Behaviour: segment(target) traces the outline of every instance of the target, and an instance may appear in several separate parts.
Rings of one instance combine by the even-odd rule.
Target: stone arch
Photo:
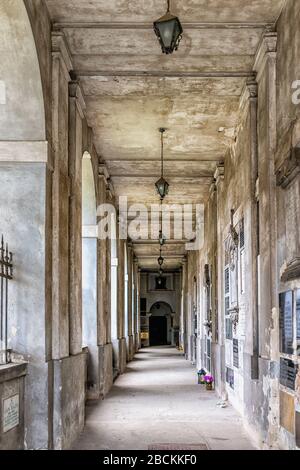
[[[0,3],[1,26],[0,31],[0,49],[1,53],[0,74],[0,141],[44,141],[46,137],[45,111],[43,91],[38,56],[30,21],[23,0],[11,0]]]
[[[172,308],[170,304],[164,301],[157,301],[151,306],[150,311],[150,312],[153,316],[153,314],[157,314],[157,310],[160,310],[161,307],[163,307],[162,311],[165,312],[162,314],[166,315],[170,315],[173,313]],[[157,308],[158,307],[160,308]]]
[[[83,346],[88,348],[89,353],[88,372],[88,385],[90,397],[97,393],[98,375],[97,365],[98,349],[97,343],[98,337],[97,304],[97,277],[98,255],[97,219],[96,188],[91,156],[88,152],[85,152],[82,161],[82,311],[83,333]]]

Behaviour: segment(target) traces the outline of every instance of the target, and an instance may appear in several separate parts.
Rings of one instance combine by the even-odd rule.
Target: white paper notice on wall
[[[5,105],[6,103],[6,86],[4,81],[2,80],[0,80],[0,105]]]
[[[3,400],[3,433],[6,433],[13,429],[19,425],[19,395],[14,396]]]

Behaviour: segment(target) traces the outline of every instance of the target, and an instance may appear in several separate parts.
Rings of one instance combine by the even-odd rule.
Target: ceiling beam
[[[153,245],[157,246],[158,244],[158,239],[156,240],[142,240],[132,241],[133,245]],[[180,245],[185,244],[191,242],[188,240],[168,240],[164,246],[173,245]]]
[[[69,29],[93,29],[118,30],[122,29],[133,30],[146,30],[153,29],[153,23],[143,22],[55,22],[53,26],[54,30]],[[184,30],[193,29],[195,30],[212,29],[222,30],[227,29],[267,29],[274,28],[273,23],[255,22],[244,22],[234,23],[226,22],[222,23],[208,22],[187,22],[182,24]]]
[[[175,71],[171,72],[165,71],[156,71],[152,70],[148,71],[131,71],[113,70],[109,71],[93,70],[75,70],[75,74],[79,77],[136,77],[140,78],[145,77],[157,77],[180,78],[246,78],[250,78],[254,79],[256,76],[255,72],[251,71],[236,71],[238,72],[230,71],[202,72],[185,72]]]
[[[163,252],[163,256],[166,261],[170,260],[175,261],[173,260],[179,261],[185,258],[186,255],[170,254],[164,254]],[[157,254],[151,255],[142,255],[138,254],[137,257],[140,260],[157,260]]]
[[[153,178],[159,178],[160,174],[156,173],[150,174],[145,175],[140,173],[122,174],[114,174],[110,171],[110,177],[114,179],[115,182],[122,182],[123,179],[135,183],[152,182]],[[174,184],[194,184],[199,185],[197,184],[205,182],[212,183],[214,174],[212,172],[211,176],[205,175],[197,175],[196,177],[186,176],[171,176],[167,179]],[[136,179],[139,178],[139,181]]]

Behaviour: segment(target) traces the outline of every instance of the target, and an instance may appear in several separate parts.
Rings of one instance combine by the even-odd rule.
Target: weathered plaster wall
[[[31,26],[33,36],[35,43],[35,48],[32,50],[36,50],[37,56],[39,63],[39,71],[42,83],[43,100],[44,108],[42,112],[44,117],[46,130],[46,138],[50,141],[52,130],[51,126],[52,124],[51,92],[52,80],[52,60],[51,37],[51,24],[47,7],[43,0],[16,0],[19,4],[24,3],[25,5]],[[20,8],[24,8],[21,5]]]
[[[11,284],[10,290],[9,315],[9,347],[23,355],[25,360],[29,361],[25,397],[25,447],[47,448],[48,444],[48,407],[51,399],[49,395],[47,384],[48,378],[48,366],[46,362],[46,336],[50,332],[46,323],[45,286],[45,270],[46,248],[45,244],[46,216],[45,200],[46,196],[46,169],[45,164],[11,164],[1,163],[0,170],[1,191],[0,195],[1,225],[0,230],[4,235],[14,256],[14,279]]]
[[[13,0],[9,2],[2,2],[0,7],[1,27],[1,54],[0,77],[1,94],[0,101],[0,140],[18,140],[22,141],[31,140],[45,140],[45,120],[43,95],[39,65],[33,35],[26,10],[22,0]]]

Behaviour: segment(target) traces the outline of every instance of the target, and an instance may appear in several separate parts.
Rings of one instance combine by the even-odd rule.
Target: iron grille
[[[241,249],[244,248],[245,244],[245,234],[244,221],[244,217],[241,221],[240,226],[240,247]]]
[[[3,236],[1,237],[0,254],[0,342],[1,340],[0,349],[0,364],[6,364],[10,362],[10,359],[8,349],[8,287],[9,283],[13,278],[13,257],[12,253],[8,250],[8,244],[5,244]]]

